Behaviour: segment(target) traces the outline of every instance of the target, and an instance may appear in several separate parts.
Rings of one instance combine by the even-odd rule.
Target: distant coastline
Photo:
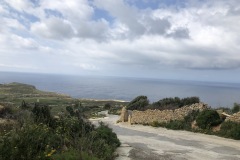
[[[77,99],[81,101],[82,100],[92,101],[103,102],[107,101],[120,102],[130,102],[128,101],[123,100],[111,99],[97,99],[83,98],[79,98]]]
[[[234,102],[240,103],[240,84],[234,83],[225,83],[203,82],[175,80],[166,80],[134,78],[108,77],[79,76],[54,75],[48,74],[15,73],[4,72],[0,72],[0,83],[7,83],[16,82],[28,84],[36,86],[39,90],[48,91],[70,96],[74,98],[81,99],[87,99],[104,101],[105,100],[112,100],[116,101],[127,102],[140,95],[144,95],[148,96],[151,102],[157,101],[163,98],[170,97],[181,97],[179,98],[195,96],[199,97],[201,101],[208,104],[214,108],[217,107],[232,107]]]

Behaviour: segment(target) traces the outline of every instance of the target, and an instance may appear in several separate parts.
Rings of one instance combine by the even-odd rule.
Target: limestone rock
[[[123,107],[121,112],[120,119],[119,121],[122,122],[127,122],[128,120],[128,112],[126,108],[127,107]]]
[[[225,121],[230,121],[240,123],[240,112],[236,112],[238,113],[235,113],[231,116],[226,118]]]
[[[163,111],[158,110],[154,110],[138,111],[136,110],[132,111],[131,119],[131,123],[134,124],[148,124],[153,122],[156,121],[161,123],[162,122],[168,122],[171,120],[183,120],[185,116],[186,116],[194,110],[198,110],[201,111],[207,109],[208,107],[206,104],[202,103],[197,103],[189,106],[185,106],[181,108],[173,110],[161,110]]]

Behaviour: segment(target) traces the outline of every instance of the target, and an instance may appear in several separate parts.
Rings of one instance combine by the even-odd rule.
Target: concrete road
[[[156,128],[148,126],[136,125],[130,125],[127,123],[121,123],[115,124],[119,116],[109,115],[107,117],[97,121],[102,121],[108,124],[117,133],[118,137],[122,143],[122,145],[117,151],[120,156],[115,159],[120,160],[126,160],[130,159],[137,160],[240,160],[240,141],[223,138],[215,136],[189,132],[185,131],[180,131],[168,130],[164,128]]]

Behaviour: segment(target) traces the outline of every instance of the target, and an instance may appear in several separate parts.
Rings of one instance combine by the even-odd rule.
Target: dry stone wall
[[[225,121],[230,121],[240,123],[240,112],[238,112],[236,113],[231,116],[226,118]]]
[[[185,116],[186,116],[194,110],[198,110],[201,111],[209,108],[206,104],[202,103],[197,103],[189,106],[185,106],[181,108],[173,110],[161,110],[163,111],[157,110],[152,110],[140,111],[134,110],[130,116],[129,120],[131,124],[147,124],[151,123],[155,121],[160,122],[167,122],[171,120],[183,120]]]
[[[128,120],[128,112],[126,108],[127,107],[123,107],[121,113],[119,121],[123,122],[127,122]]]

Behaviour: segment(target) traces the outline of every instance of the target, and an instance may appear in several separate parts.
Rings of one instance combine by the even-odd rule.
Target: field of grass
[[[48,92],[39,90],[34,86],[26,84],[19,83],[13,82],[15,83],[4,84],[0,84],[0,103],[10,103],[14,106],[21,106],[22,102],[24,101],[28,104],[32,105],[37,102],[43,104],[45,104],[51,107],[51,111],[54,115],[66,109],[67,106],[81,106],[85,108],[86,112],[86,114],[90,115],[94,115],[96,112],[100,111],[104,108],[105,104],[109,104],[113,107],[119,107],[124,106],[128,104],[128,102],[115,101],[111,100],[105,100],[83,99],[79,99],[73,98],[67,95],[55,93],[53,92]]]

